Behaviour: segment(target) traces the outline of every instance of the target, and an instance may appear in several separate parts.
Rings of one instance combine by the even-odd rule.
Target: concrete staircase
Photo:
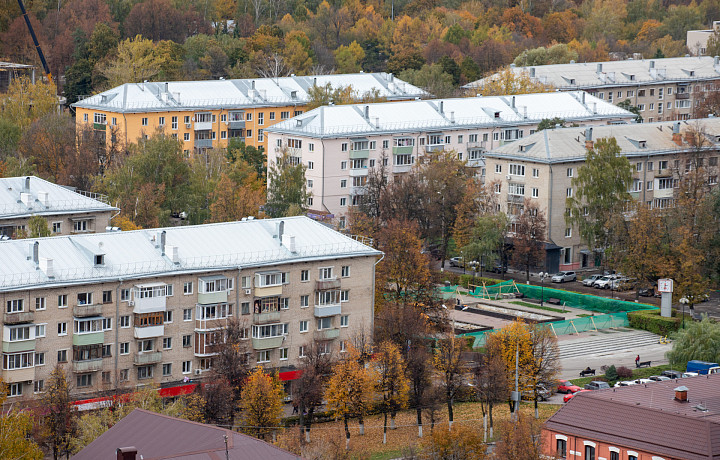
[[[582,339],[567,341],[561,341],[558,343],[559,353],[559,358],[563,359],[580,357],[599,354],[605,354],[622,351],[626,351],[658,343],[660,336],[646,331],[637,331],[618,333],[604,331],[604,333]]]

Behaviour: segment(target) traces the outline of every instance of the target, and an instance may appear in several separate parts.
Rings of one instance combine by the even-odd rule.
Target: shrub
[[[619,379],[623,379],[625,380],[630,379],[633,377],[633,373],[631,369],[625,366],[622,366],[616,369],[616,371],[617,375]]]
[[[607,369],[605,373],[605,377],[610,381],[614,381],[618,380],[618,373],[615,366],[611,364]]]
[[[654,310],[640,310],[627,313],[630,326],[637,329],[647,330],[647,331],[664,336],[677,331],[681,323],[681,318],[676,317],[668,318],[660,316],[660,312],[659,308]]]

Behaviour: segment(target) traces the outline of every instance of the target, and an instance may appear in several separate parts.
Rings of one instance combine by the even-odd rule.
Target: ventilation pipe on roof
[[[585,99],[586,93],[583,91],[581,94],[581,102],[584,106],[586,102]]]
[[[313,80],[313,86],[317,86],[317,77],[314,77]]]
[[[255,80],[252,80],[251,83],[251,87],[254,91],[255,87],[255,82],[256,84]]]
[[[577,62],[575,60],[571,60],[570,63],[570,64],[574,64]]]
[[[32,196],[30,193],[22,192],[20,195],[20,201],[28,207],[30,208],[32,203]]]
[[[45,274],[49,278],[54,278],[54,272],[53,259],[49,258],[39,258],[39,267]]]
[[[649,62],[649,67],[650,69],[654,69],[655,65],[655,61],[651,60]]]
[[[174,264],[178,264],[180,263],[179,254],[179,250],[177,246],[168,245],[164,245],[164,252],[168,257]]]
[[[511,103],[511,108],[514,110],[516,107],[515,100],[516,100],[515,96],[512,96]]]
[[[716,66],[720,64],[720,56],[714,56],[714,65]]]
[[[106,103],[107,101],[107,95],[101,95],[101,103]]]
[[[36,268],[39,264],[39,242],[35,241],[32,245],[32,259],[36,266]]]
[[[169,92],[169,83],[167,82],[165,82],[164,86],[164,90],[167,95]]]
[[[30,189],[30,183],[31,177],[29,176],[25,178],[25,181],[24,190],[29,191]]]
[[[675,395],[675,400],[682,402],[687,402],[688,400],[688,394],[687,396],[688,388],[685,386],[681,386],[674,389]]]
[[[281,246],[282,244],[283,246],[283,238],[284,228],[285,224],[284,221],[280,221],[280,222],[278,225],[278,233],[277,235]]]
[[[597,73],[601,73],[602,71],[603,66],[602,63],[598,63],[597,66]]]
[[[672,140],[676,145],[681,146],[682,146],[682,136],[680,132],[680,122],[675,122],[673,125]]]
[[[286,247],[289,251],[293,253],[296,252],[295,240],[295,236],[287,234],[284,234],[282,238],[281,244]]]
[[[116,460],[136,460],[137,454],[137,449],[134,447],[125,447],[116,449],[116,456],[117,454]]]
[[[442,114],[444,114],[444,101],[440,101],[439,104],[439,112]]]
[[[166,232],[164,229],[160,234],[160,239],[159,243],[160,245],[161,253],[164,257],[165,253],[166,237]]]
[[[585,129],[585,145],[586,149],[591,150],[594,146],[593,138],[592,134],[594,129],[590,127]]]
[[[40,191],[39,193],[38,191],[38,201],[40,201],[43,206],[48,207],[49,207],[49,193],[44,191]]]
[[[388,80],[389,82],[393,82],[394,81],[394,77],[393,73],[388,73]]]
[[[375,128],[378,129],[380,128],[380,124],[379,117],[375,117]]]
[[[454,111],[450,111],[450,121],[451,123],[455,123]]]
[[[367,120],[369,120],[369,105],[366,105],[364,108],[364,118]]]
[[[597,103],[595,102],[592,103],[593,110],[593,114],[597,114]]]

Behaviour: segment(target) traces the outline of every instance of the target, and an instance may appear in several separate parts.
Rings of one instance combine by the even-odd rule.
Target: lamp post
[[[548,275],[548,273],[544,272],[539,272],[538,275],[540,277],[541,283],[541,307],[543,306],[544,298],[544,280]]]
[[[679,299],[679,301],[682,305],[682,326],[681,326],[684,330],[684,313],[685,305],[689,303],[689,299],[687,297],[683,297]]]

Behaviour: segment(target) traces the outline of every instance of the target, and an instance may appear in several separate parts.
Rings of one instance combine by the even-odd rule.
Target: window
[[[321,280],[325,280],[334,279],[333,274],[333,269],[334,268],[330,267],[319,268],[319,279]]]
[[[298,357],[300,358],[304,358],[306,355],[306,347],[304,346],[299,346],[298,349]]]
[[[308,168],[309,170],[313,170],[314,168],[314,162],[312,161],[308,161]]]
[[[92,378],[93,374],[82,374],[77,376],[76,381],[77,387],[87,387],[92,385]]]
[[[163,340],[163,349],[171,349],[172,347],[172,337],[164,337]]]
[[[557,456],[564,459],[567,455],[567,441],[563,439],[557,439],[556,442],[556,452]]]
[[[35,366],[40,366],[45,365],[45,352],[39,352],[35,353]]]
[[[130,326],[130,316],[128,315],[124,315],[119,318],[120,328],[129,328]]]
[[[595,447],[587,445],[585,447],[585,459],[588,460],[595,460]]]
[[[34,392],[36,393],[40,393],[44,392],[44,380],[38,380],[34,382]]]
[[[183,136],[183,140],[185,141],[189,141],[190,139],[190,134],[188,133],[184,133]]]
[[[501,184],[497,183],[495,183],[494,186],[494,193],[499,194],[501,193]]]
[[[646,184],[646,190],[648,191],[652,191],[653,189],[653,181],[647,181]]]
[[[74,334],[85,334],[98,332],[102,331],[102,319],[74,319]]]
[[[342,315],[340,319],[340,326],[343,327],[348,327],[348,325],[349,315]]]
[[[182,340],[183,347],[186,348],[191,347],[191,335],[183,335]]]
[[[262,129],[258,129],[258,142],[264,142],[264,130]]]
[[[532,177],[537,178],[539,177],[539,169],[535,168],[533,168],[532,173]]]
[[[347,351],[347,345],[346,341],[341,341],[340,344],[340,352],[343,353]]]
[[[160,127],[163,127],[165,124],[165,118],[166,117],[162,116],[160,118],[159,116],[159,121],[158,123]]]
[[[244,315],[249,315],[250,313],[250,302],[242,302],[241,305],[241,314]]]
[[[164,323],[172,323],[173,321],[173,312],[171,311],[165,311],[164,314]]]
[[[347,202],[347,198],[345,197],[341,198],[340,199],[340,206],[346,206]]]
[[[88,119],[88,114],[86,113],[84,114],[83,115],[83,120],[84,122],[88,122],[89,118]]]
[[[718,157],[710,157],[709,160],[709,166],[714,167],[718,165]]]
[[[280,324],[276,324],[259,326],[252,326],[252,338],[263,338],[280,337],[288,334],[288,323],[284,323]]]
[[[58,336],[63,336],[67,335],[67,323],[65,322],[60,322],[57,324],[57,328]]]
[[[620,456],[619,452],[615,452],[613,451],[611,452],[610,453],[610,460],[620,460]],[[637,457],[629,456],[628,455],[628,460],[637,460]]]
[[[314,152],[314,143],[310,143],[309,142],[308,147],[309,152]]]
[[[281,348],[279,351],[279,359],[282,360],[287,360],[288,358],[288,348]]]
[[[495,173],[502,173],[502,165],[500,164],[496,164],[495,167]]]
[[[12,342],[19,341],[23,341],[32,339],[31,332],[30,330],[31,326],[23,326],[19,327],[9,327],[9,341]]]
[[[509,195],[518,196],[524,196],[525,188],[525,184],[511,183],[509,184],[508,185],[508,193]]]
[[[258,112],[258,117],[257,124],[259,125],[263,125],[264,123],[264,114],[265,113],[261,112],[259,114]]]
[[[568,264],[572,263],[572,248],[568,247],[563,249],[564,253],[563,262],[564,264]]]
[[[163,376],[170,376],[172,372],[172,364],[170,363],[166,363],[162,365],[162,372]]]
[[[258,352],[258,356],[257,361],[259,363],[265,363],[270,362],[271,358],[270,350],[263,350]]]
[[[39,324],[35,325],[35,338],[41,338],[46,336],[46,324]]]
[[[269,112],[269,120],[275,120],[275,114],[276,116],[275,112]]]
[[[171,119],[171,129],[173,130],[177,130],[178,128],[178,117],[176,116],[172,116]]]
[[[300,298],[300,306],[303,307],[308,307],[309,305],[309,295],[301,295]]]
[[[539,196],[539,189],[537,188],[532,188],[531,191],[531,196],[534,198],[538,198]]]
[[[297,116],[302,114],[304,112],[301,110],[296,110],[293,112],[293,116]]]
[[[309,331],[308,330],[308,321],[306,320],[301,320],[300,323],[300,331],[301,333]]]
[[[119,344],[119,354],[121,355],[125,355],[129,354],[129,342],[123,342]]]
[[[284,310],[289,309],[289,298],[281,298],[279,308]]]
[[[184,374],[188,374],[192,372],[192,361],[183,361],[182,366],[182,373]]]
[[[23,299],[15,299],[11,300],[7,300],[7,313],[21,312],[24,311],[24,304]]]
[[[53,222],[52,225],[52,233],[61,233],[62,231],[62,222]]]
[[[141,121],[142,126],[148,126],[148,119],[147,117],[143,117]]]
[[[61,363],[67,362],[67,350],[58,350],[57,355],[57,360],[60,364]]]
[[[37,311],[46,309],[46,298],[44,297],[36,297],[35,300],[35,310]]]
[[[252,138],[253,136],[252,130],[248,129],[247,131],[246,129],[246,137],[248,138]]]
[[[567,177],[573,177],[574,173],[574,172],[573,168],[567,168],[566,174],[567,172]]]
[[[121,289],[120,292],[121,301],[129,301],[130,299],[130,289],[124,288],[126,289]]]
[[[23,353],[3,354],[3,369],[8,370],[14,370],[19,369],[30,368],[34,366],[34,352],[25,352]]]
[[[186,308],[188,309],[183,309],[183,321],[192,321],[192,309],[190,308]]]
[[[77,304],[80,305],[91,305],[92,303],[92,293],[79,293],[77,296]]]
[[[520,164],[511,164],[513,163],[509,164],[509,173],[510,175],[521,176],[525,177],[525,166]]]
[[[633,455],[629,453],[628,454],[628,460],[638,460],[638,459],[637,455]],[[617,455],[618,460],[619,460],[619,453],[616,453]],[[612,460],[612,456],[611,455],[611,460]],[[615,453],[614,451],[613,453]]]
[[[317,321],[317,329],[318,331],[332,328],[332,317],[326,317],[324,318],[318,318]]]
[[[308,179],[307,182],[307,186],[308,188],[312,188],[313,186],[313,181],[312,179]]]
[[[283,284],[287,284],[287,272],[273,272],[269,273],[256,273],[256,287],[265,287],[278,286]]]
[[[103,294],[103,303],[111,303],[112,301],[112,291],[110,290],[106,290],[108,291],[103,291],[102,296]]]
[[[572,228],[566,228],[565,231],[565,237],[567,238],[572,237]]]
[[[138,381],[139,380],[153,378],[154,368],[151,364],[147,366],[139,366],[137,370]]]
[[[112,357],[112,346],[111,344],[107,344],[102,346],[102,357],[104,358],[108,357]]]
[[[102,329],[103,331],[112,330],[112,317],[107,317],[102,319]]]
[[[183,294],[185,295],[189,295],[193,294],[193,283],[192,281],[190,282],[185,282],[183,285]]]
[[[289,111],[281,111],[281,120],[288,119],[289,117]]]
[[[571,198],[573,195],[573,189],[571,188],[567,188],[566,191],[566,197]]]
[[[342,290],[340,293],[340,298],[341,302],[345,302],[349,301],[349,290]]]
[[[154,339],[146,339],[144,340],[139,340],[138,343],[138,352],[141,353],[148,352],[152,352],[154,348]]]
[[[346,170],[347,168],[347,163],[349,162],[345,161],[341,161],[341,170]]]

